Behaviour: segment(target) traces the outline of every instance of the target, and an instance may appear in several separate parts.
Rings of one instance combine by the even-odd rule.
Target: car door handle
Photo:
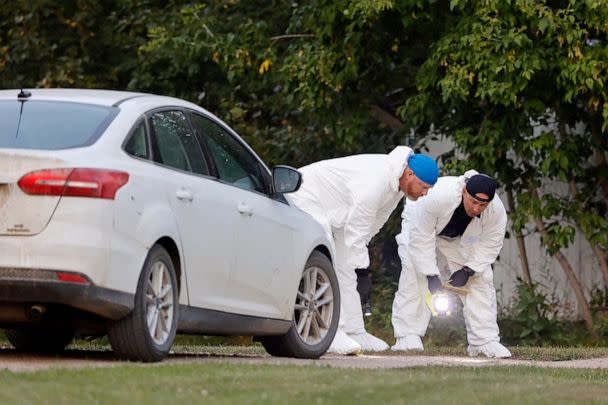
[[[182,188],[182,189],[177,190],[175,194],[178,199],[184,201],[191,201],[193,200],[193,196],[191,192],[189,190],[185,189]]]
[[[248,204],[244,203],[239,203],[238,207],[237,205],[237,211],[238,209],[239,213],[250,216],[254,213],[253,212],[251,208]]]

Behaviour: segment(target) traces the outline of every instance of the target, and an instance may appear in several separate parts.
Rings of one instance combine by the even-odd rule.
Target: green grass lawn
[[[165,364],[151,365],[127,364],[113,368],[57,369],[31,373],[14,373],[0,370],[0,404],[108,404],[229,403],[240,404],[295,403],[380,404],[393,403],[450,404],[541,404],[608,403],[608,370],[573,370],[518,367],[468,368],[444,368],[438,367],[380,370],[358,370],[311,366],[240,365],[236,364],[213,364],[185,365]]]
[[[0,404],[169,404],[229,403],[242,404],[292,403],[383,404],[387,403],[452,404],[534,404],[608,403],[608,370],[570,369],[551,369],[511,366],[472,368],[456,367],[423,367],[379,370],[359,369],[341,369],[315,365],[298,366],[288,365],[256,365],[221,362],[221,356],[265,356],[265,350],[258,344],[238,346],[208,344],[207,340],[180,335],[174,347],[174,353],[182,354],[186,353],[216,356],[220,362],[200,364],[143,364],[123,362],[114,367],[74,369],[58,369],[18,373],[0,369]],[[510,347],[515,359],[546,360],[567,360],[600,357],[608,357],[608,347]],[[90,351],[92,359],[101,352],[109,352],[109,345],[103,340],[93,342],[77,341],[69,347],[72,356],[76,351],[78,357],[89,357],[85,352]],[[465,347],[426,347],[424,355],[466,356]],[[248,343],[245,338],[225,342]],[[379,355],[394,356],[393,352],[388,351]]]

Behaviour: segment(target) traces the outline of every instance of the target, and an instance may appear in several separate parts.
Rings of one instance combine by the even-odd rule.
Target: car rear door
[[[177,110],[166,110],[149,113],[149,120],[155,161],[170,170],[165,170],[164,177],[165,192],[177,219],[183,249],[185,277],[191,306],[226,311],[227,292],[226,285],[233,263],[234,229],[235,216],[232,201],[223,191],[223,185],[208,176],[209,170],[198,141],[194,135],[184,112]]]
[[[270,177],[267,169],[258,159],[242,142],[219,123],[203,116],[194,113],[193,123],[207,147],[215,166],[218,178],[224,184],[225,192],[230,198],[234,212],[239,214],[235,224],[236,243],[232,253],[235,258],[235,265],[230,275],[227,291],[233,311],[244,314],[274,318],[283,318],[287,316],[285,309],[295,298],[292,291],[287,291],[286,286],[293,268],[293,231],[288,222],[289,205],[269,197]]]

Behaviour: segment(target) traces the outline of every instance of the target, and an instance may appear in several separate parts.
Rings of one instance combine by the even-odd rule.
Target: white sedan
[[[316,358],[325,353],[335,333],[339,315],[339,290],[332,265],[334,249],[330,238],[310,216],[289,205],[283,194],[297,190],[302,180],[298,171],[286,166],[275,166],[271,172],[247,144],[223,122],[203,108],[180,99],[146,94],[97,90],[56,89],[0,90],[0,324],[12,345],[23,351],[61,351],[76,337],[108,335],[113,351],[120,357],[143,361],[159,361],[169,353],[177,332],[214,335],[255,335],[271,355]]]

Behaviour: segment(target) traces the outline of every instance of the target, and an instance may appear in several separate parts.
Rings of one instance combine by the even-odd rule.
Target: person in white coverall
[[[404,205],[402,231],[396,238],[402,266],[398,289],[393,302],[392,319],[396,343],[391,349],[395,351],[424,350],[421,338],[425,335],[432,313],[425,303],[427,291],[434,293],[443,289],[436,257],[436,249],[446,257],[451,276],[448,284],[469,290],[468,294],[459,296],[463,303],[463,313],[467,330],[468,352],[470,356],[484,355],[488,357],[504,358],[512,356],[509,350],[499,343],[499,329],[497,323],[496,293],[493,283],[493,265],[503,245],[507,220],[505,209],[499,197],[495,196],[496,182],[490,177],[472,170],[459,177],[441,177],[426,198]]]
[[[334,241],[336,255],[334,265],[340,289],[341,309],[338,331],[328,351],[343,354],[357,353],[362,350],[371,351],[380,351],[388,349],[388,344],[365,331],[360,299],[357,289],[357,278],[355,270],[369,267],[369,257],[367,246],[372,237],[379,231],[405,194],[413,201],[425,195],[437,180],[439,170],[434,160],[422,154],[414,154],[409,147],[399,146],[388,154],[363,154],[321,161],[301,168],[303,183],[297,192],[285,195],[291,203],[309,214],[321,224]]]

